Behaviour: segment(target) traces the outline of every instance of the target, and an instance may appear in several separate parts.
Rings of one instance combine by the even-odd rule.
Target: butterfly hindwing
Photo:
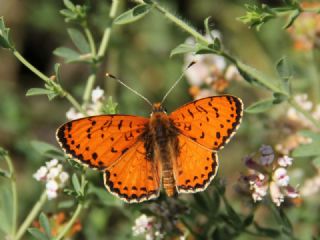
[[[194,141],[205,147],[216,151],[220,149],[228,142],[235,132],[239,125],[241,120],[243,108],[242,102],[239,98],[229,95],[225,95],[221,96],[216,96],[204,98],[187,104],[178,109],[169,115],[175,127],[179,129],[180,133],[188,137]]]
[[[112,166],[105,171],[104,176],[104,183],[107,189],[112,193],[125,201],[130,203],[135,202],[140,202],[158,197],[160,190],[160,170],[156,162],[151,161],[146,158],[146,153],[144,143],[139,141],[133,146]]]
[[[138,138],[143,131],[148,120],[147,118],[128,115],[99,115],[75,120],[62,125],[57,131],[57,140],[66,153],[79,162],[93,168],[101,169],[102,170],[110,166],[135,144],[138,140]]]
[[[192,193],[201,191],[205,190],[216,174],[218,167],[218,158],[216,152],[208,150],[209,149],[203,147],[199,144],[184,136],[183,134],[178,137],[179,141],[180,152],[173,165],[173,169],[176,183],[177,191],[181,193]]]

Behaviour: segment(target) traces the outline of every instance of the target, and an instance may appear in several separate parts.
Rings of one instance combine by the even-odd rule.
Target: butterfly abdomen
[[[177,134],[173,128],[171,123],[165,113],[156,113],[153,117],[150,123],[151,123],[150,127],[153,137],[155,145],[154,151],[155,161],[160,163],[162,171],[162,180],[163,186],[168,196],[173,197],[176,193],[175,180],[173,172],[173,163],[176,157],[176,153],[175,149],[177,145]]]

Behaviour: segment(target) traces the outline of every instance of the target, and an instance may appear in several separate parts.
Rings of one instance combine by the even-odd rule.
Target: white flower
[[[279,207],[284,200],[284,196],[276,182],[271,182],[270,185],[270,193],[272,200],[276,205],[277,206]]]
[[[51,180],[47,182],[46,185],[46,189],[52,191],[57,191],[59,187],[58,183],[54,180]]]
[[[151,222],[152,224],[153,218],[151,217],[147,217],[147,215],[143,214],[135,220],[135,225],[132,227],[133,235],[136,236],[146,233],[152,227]]]
[[[48,190],[48,188],[46,191],[48,199],[51,200],[57,197],[58,193],[57,195],[57,191]]]
[[[42,168],[41,166],[33,176],[37,181],[40,181],[45,179],[46,177],[46,173],[47,175],[48,169],[44,166],[42,166]]]
[[[59,164],[58,160],[57,159],[53,159],[50,161],[46,162],[46,166],[43,166],[38,169],[37,172],[33,175],[35,179],[43,181],[47,184],[44,186],[46,187],[46,191],[48,199],[50,200],[56,198],[58,195],[58,191],[62,188],[69,177],[68,173],[64,172],[62,164]]]
[[[61,183],[65,183],[69,178],[69,174],[66,172],[61,172],[60,176],[59,174],[59,178],[61,182]]]
[[[57,165],[58,164],[58,160],[57,159],[53,159],[50,161],[46,162],[46,165],[48,169],[53,167]]]
[[[278,164],[283,167],[286,167],[292,165],[292,162],[294,160],[286,155],[278,159]]]
[[[287,170],[284,168],[278,168],[274,171],[273,175],[273,179],[278,186],[283,186],[281,187],[288,186],[290,178],[287,174]]]
[[[47,174],[48,179],[52,179],[56,178],[60,173],[61,171],[62,170],[57,167],[53,167],[55,168],[51,168],[49,171],[48,176]]]
[[[69,109],[66,114],[66,118],[69,120],[73,120],[78,119],[83,117],[85,116],[81,113],[76,111],[75,108],[73,108],[73,107]]]
[[[104,96],[104,90],[102,89],[99,86],[97,87],[92,91],[92,96],[91,94],[92,100],[92,102],[95,103],[102,99]]]
[[[236,66],[233,65],[229,65],[226,70],[225,73],[225,79],[229,81],[234,80],[240,80],[241,78],[241,76]]]

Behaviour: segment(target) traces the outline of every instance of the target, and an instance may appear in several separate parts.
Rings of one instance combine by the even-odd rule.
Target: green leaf
[[[88,194],[92,194],[96,195],[100,202],[106,206],[111,207],[109,206],[119,207],[123,206],[123,203],[115,198],[110,194],[102,188],[99,188],[91,184],[89,185]]]
[[[52,145],[45,142],[34,140],[32,141],[31,142],[31,146],[39,153],[41,154],[39,155],[44,155],[49,152],[56,152],[61,153],[61,151],[59,149]]]
[[[286,215],[283,209],[281,207],[279,210],[281,219],[283,224],[283,225],[288,232],[292,233],[293,230],[292,225],[289,219]]]
[[[47,89],[41,88],[32,88],[28,90],[26,94],[26,96],[42,95],[46,95],[53,94],[53,91]]]
[[[290,83],[289,81],[292,76],[292,70],[290,65],[286,57],[282,57],[278,62],[276,66],[277,71],[279,76],[282,81],[280,81],[280,88],[285,92],[290,93],[291,89],[290,88]]]
[[[147,14],[148,14],[151,8],[151,6],[146,4],[141,4],[125,12],[120,15],[114,20],[114,24],[118,24],[118,25],[131,23],[136,21],[140,19],[146,15]]]
[[[81,186],[78,178],[76,174],[74,173],[72,176],[72,184],[74,188],[74,189],[79,195],[81,192]]]
[[[256,222],[254,225],[257,230],[259,233],[269,237],[279,237],[280,235],[280,231],[279,231],[275,229],[267,228],[259,226]]]
[[[307,130],[303,130],[298,132],[299,134],[299,135],[309,138],[310,138],[314,141],[320,141],[320,134],[312,131]]]
[[[77,10],[76,9],[75,5],[69,0],[65,0],[63,1],[65,6],[69,9],[73,11]]]
[[[209,27],[211,16],[210,16],[208,17],[204,20],[204,24],[205,30],[206,35],[210,36],[213,41],[214,39],[214,38],[211,33],[210,26]]]
[[[51,237],[51,229],[49,221],[46,215],[42,212],[39,217],[39,221],[41,226],[42,226],[47,236],[47,237]]]
[[[299,9],[295,9],[295,11],[294,9],[290,15],[289,15],[285,24],[283,27],[283,29],[286,29],[290,27],[294,22],[300,14],[301,13]]]
[[[88,43],[84,35],[78,30],[73,28],[69,28],[68,31],[68,33],[71,39],[75,45],[79,50],[82,53],[88,53],[90,52],[90,48]]]
[[[28,232],[34,237],[39,240],[49,240],[49,238],[42,232],[38,229],[36,228],[28,228]]]
[[[0,17],[0,47],[7,49],[13,49],[13,47],[9,39],[9,35],[10,29],[5,27],[4,18],[2,17]]]
[[[251,84],[261,86],[273,92],[279,92],[287,95],[289,93],[283,91],[279,86],[279,82],[275,79],[265,75],[265,74],[252,67],[245,64],[238,60],[236,60],[236,64],[240,73],[245,80]]]
[[[320,141],[313,141],[313,142],[309,144],[305,144],[301,145],[293,151],[292,156],[295,157],[309,157],[320,156]]]
[[[57,56],[64,58],[67,63],[78,61],[81,61],[81,55],[77,52],[69,48],[63,47],[59,47],[52,52]]]
[[[67,200],[63,201],[60,201],[58,204],[58,208],[61,209],[68,209],[74,206],[75,205],[75,201],[73,200]]]
[[[179,45],[171,51],[170,56],[171,57],[175,55],[188,53],[193,52],[197,51],[196,50],[196,46],[195,45],[187,44],[184,43]]]
[[[10,172],[6,171],[7,170],[0,169],[0,176],[3,177],[7,178],[11,178],[11,176]]]
[[[2,184],[0,187],[0,219],[5,219],[5,221],[0,221],[0,229],[4,232],[8,234],[12,232],[12,219],[13,203],[12,192],[8,184],[4,185]]]
[[[274,104],[274,102],[273,104],[274,99],[266,99],[254,103],[245,109],[245,112],[253,114],[264,112],[270,109],[271,109]]]

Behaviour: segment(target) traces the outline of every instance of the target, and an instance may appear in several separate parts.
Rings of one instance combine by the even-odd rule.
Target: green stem
[[[37,69],[22,56],[19,52],[14,49],[13,52],[13,53],[21,63],[34,73],[36,75],[47,83],[49,83],[51,81],[50,78],[45,75]]]
[[[289,104],[299,112],[304,115],[304,117],[308,119],[316,128],[320,130],[320,122],[313,117],[310,112],[309,112],[304,109],[293,99],[289,99]]]
[[[108,46],[111,34],[112,26],[113,19],[115,18],[117,11],[118,10],[120,1],[118,0],[113,0],[111,6],[109,14],[110,22],[109,26],[105,29],[102,39],[98,52],[98,58],[102,58],[105,54],[106,50]]]
[[[90,74],[89,78],[88,78],[84,93],[83,98],[83,105],[87,105],[90,100],[90,98],[94,84],[96,80],[96,75],[97,74],[94,73]]]
[[[191,35],[200,42],[206,45],[208,45],[210,42],[201,34],[192,27],[182,20],[177,17],[161,6],[156,2],[153,2],[154,7],[159,11],[166,17],[180,28],[182,29]]]
[[[69,221],[61,231],[55,239],[56,240],[58,240],[63,239],[63,238],[68,232],[71,228],[79,216],[83,208],[83,203],[79,203],[74,213],[73,214],[73,215]]]
[[[67,92],[65,92],[65,96],[72,105],[80,112],[85,116],[87,116],[87,114],[81,106],[72,95]]]
[[[92,57],[95,57],[96,55],[96,48],[93,37],[91,32],[87,26],[82,27],[84,28],[84,31],[89,43],[92,55]]]
[[[41,196],[37,203],[36,203],[31,211],[27,217],[22,224],[17,232],[16,237],[15,235],[14,240],[19,240],[23,236],[27,229],[31,224],[35,218],[36,218],[43,206],[46,202],[47,198],[47,194],[46,191],[44,191]]]
[[[14,236],[16,232],[17,224],[17,216],[18,208],[17,193],[16,180],[14,168],[11,158],[7,155],[4,156],[4,157],[9,169],[10,175],[12,195],[13,206],[12,213],[12,236]]]

